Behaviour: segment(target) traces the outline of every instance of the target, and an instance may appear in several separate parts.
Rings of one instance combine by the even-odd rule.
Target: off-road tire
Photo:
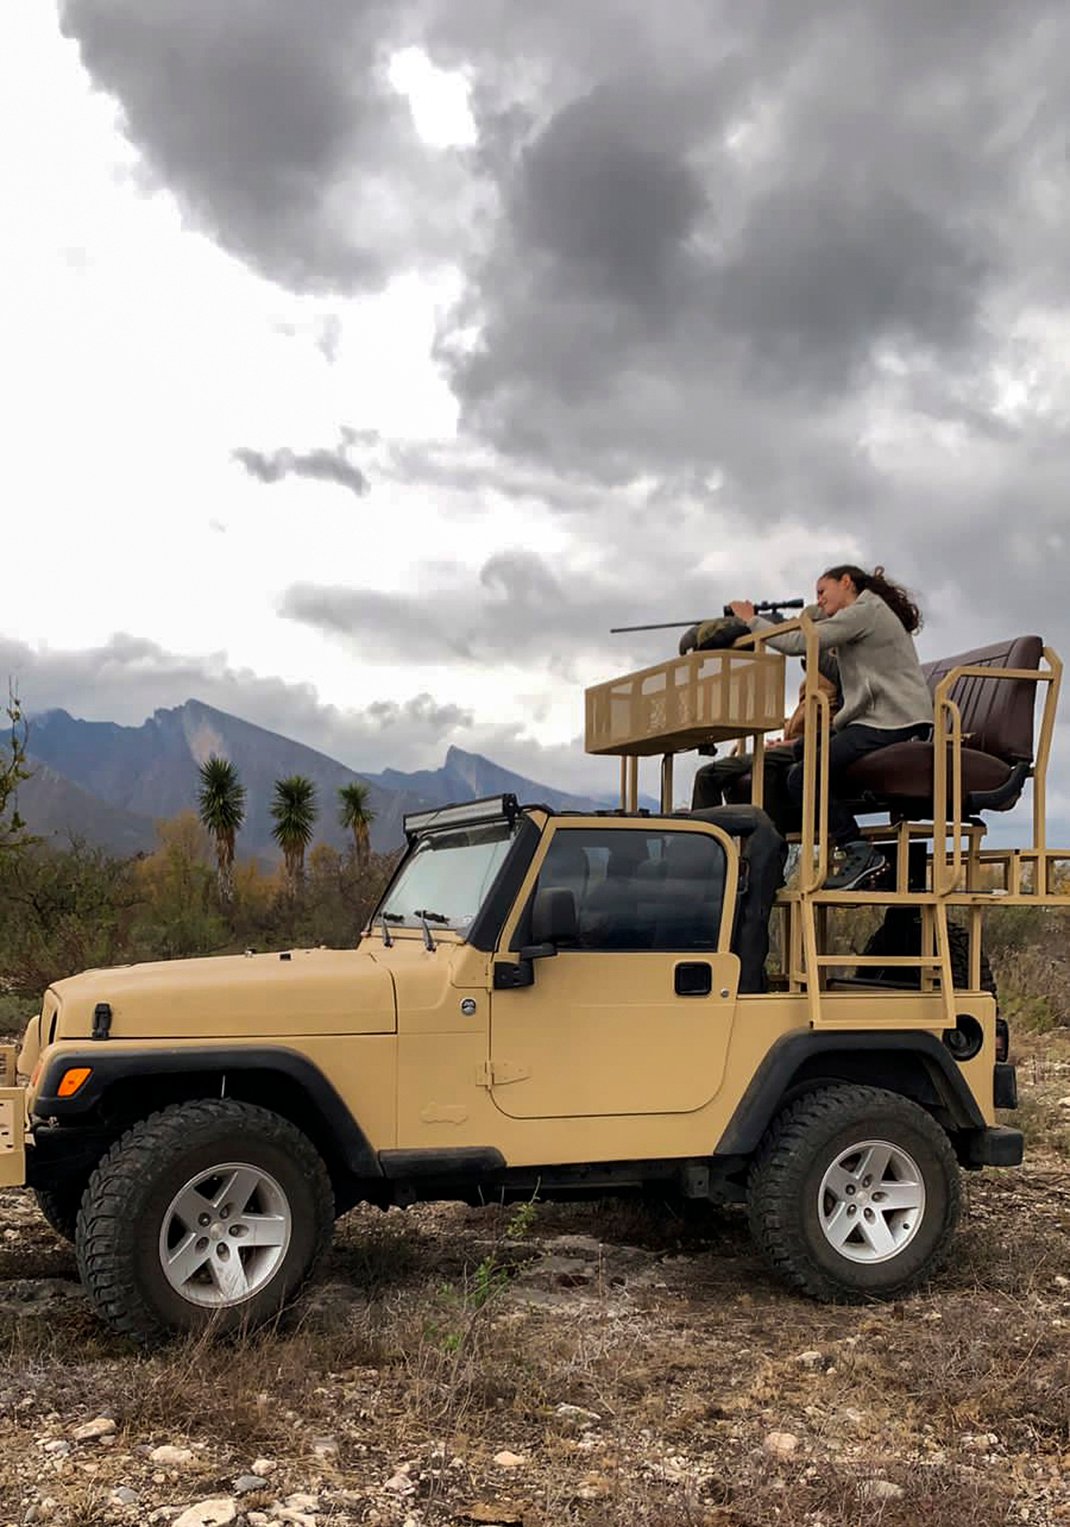
[[[801,1096],[774,1120],[752,1165],[748,1191],[750,1225],[755,1240],[773,1269],[805,1294],[825,1302],[863,1302],[897,1295],[931,1275],[947,1254],[960,1210],[959,1166],[945,1132],[919,1105],[897,1094],[873,1087],[833,1084]],[[822,1229],[819,1208],[820,1188],[826,1174],[854,1143],[882,1140],[909,1154],[918,1169],[925,1190],[925,1206],[911,1239],[886,1260],[869,1263],[851,1261],[831,1244]]]
[[[920,913],[917,908],[889,908],[884,919],[867,942],[863,951],[863,955],[918,955],[921,948],[921,926]],[[952,978],[956,988],[967,988],[969,983],[969,931],[960,924],[949,922],[948,927]],[[886,967],[858,967],[860,978],[907,989],[921,989],[921,969],[890,966]],[[996,981],[987,953],[981,948],[981,990],[998,998]]]
[[[172,1105],[136,1124],[113,1145],[90,1177],[78,1217],[75,1243],[80,1274],[92,1304],[114,1330],[146,1346],[174,1333],[227,1333],[256,1327],[282,1310],[314,1271],[330,1241],[334,1218],[332,1190],[325,1164],[306,1136],[288,1121],[262,1107],[231,1099],[203,1099]],[[218,1165],[238,1162],[269,1174],[284,1196],[290,1224],[288,1245],[271,1277],[242,1302],[212,1309],[182,1296],[167,1279],[161,1253],[161,1232],[174,1197],[184,1185]]]
[[[37,1188],[33,1190],[40,1212],[54,1232],[66,1241],[74,1243],[78,1213],[85,1188],[85,1182],[81,1181],[74,1185],[67,1185],[61,1188]]]

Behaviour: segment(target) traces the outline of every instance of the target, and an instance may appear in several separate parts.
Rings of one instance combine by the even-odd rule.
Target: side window
[[[720,844],[708,835],[661,829],[629,830],[562,828],[555,833],[535,889],[556,888],[570,890],[576,901],[579,936],[577,947],[584,950],[711,951],[716,950],[725,884],[725,854]]]

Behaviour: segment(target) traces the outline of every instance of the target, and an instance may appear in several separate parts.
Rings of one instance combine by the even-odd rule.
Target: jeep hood
[[[369,950],[315,950],[247,956],[231,956],[165,961],[90,971],[53,984],[50,992],[60,1004],[55,1038],[80,1039],[91,1035],[97,1004],[106,1003],[111,1011],[109,1037],[117,1039],[214,1037],[244,1040],[264,1037],[393,1032],[397,1022],[392,978]]]

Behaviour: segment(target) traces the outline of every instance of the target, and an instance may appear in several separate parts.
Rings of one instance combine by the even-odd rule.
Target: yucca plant
[[[295,895],[304,878],[304,864],[305,854],[311,841],[318,810],[315,799],[316,790],[313,782],[306,777],[295,775],[276,782],[270,812],[275,824],[272,829],[272,836],[283,853],[287,891],[291,896]]]
[[[200,764],[200,788],[198,794],[199,819],[214,840],[217,863],[217,880],[220,899],[225,903],[232,902],[234,893],[233,869],[236,849],[236,835],[244,823],[246,791],[240,780],[236,767],[228,760],[213,754]]]
[[[355,860],[360,869],[366,865],[370,851],[370,828],[375,819],[375,813],[369,809],[370,786],[365,783],[353,782],[339,788],[338,792],[340,804],[339,819],[340,825],[353,834]]]

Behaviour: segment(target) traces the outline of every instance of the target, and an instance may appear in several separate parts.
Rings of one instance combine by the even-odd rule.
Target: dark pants
[[[724,804],[749,804],[751,797],[752,754],[730,756],[703,766],[696,774],[693,785],[692,810],[706,809]],[[782,835],[800,830],[801,818],[798,803],[792,800],[786,787],[786,781],[794,763],[795,755],[791,746],[768,749],[765,754],[763,789],[763,809]]]
[[[931,735],[931,725],[922,724],[896,729],[879,729],[859,723],[852,723],[832,733],[829,745],[829,837],[833,843],[840,845],[859,838],[860,830],[857,821],[840,798],[840,787],[843,775],[857,760],[873,752],[894,744]],[[803,799],[804,766],[802,761],[804,740],[800,738],[793,750],[796,761],[787,773],[785,784],[788,795],[800,813]]]

